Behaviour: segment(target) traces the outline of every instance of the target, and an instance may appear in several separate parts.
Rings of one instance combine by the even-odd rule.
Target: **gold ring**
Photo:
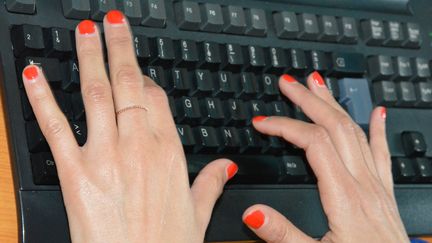
[[[150,111],[149,110],[147,107],[140,105],[132,105],[127,107],[126,107],[116,111],[116,115],[118,115],[126,111],[134,109],[141,109],[146,111]]]

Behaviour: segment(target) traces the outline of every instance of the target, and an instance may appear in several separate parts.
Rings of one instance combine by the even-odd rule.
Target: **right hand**
[[[315,72],[306,80],[309,90],[289,75],[283,75],[280,80],[280,87],[283,94],[302,109],[305,114],[312,120],[314,124],[287,118],[278,117],[256,118],[253,124],[258,131],[269,135],[282,137],[289,142],[305,150],[308,161],[317,178],[320,196],[324,211],[328,219],[329,230],[320,241],[327,243],[371,243],[378,242],[395,243],[410,242],[399,214],[394,194],[389,152],[386,139],[385,128],[386,111],[384,107],[378,107],[372,112],[370,123],[370,142],[361,129],[339,105],[330,93],[319,73]],[[276,243],[314,243],[318,242],[299,230],[282,215],[270,207],[262,205],[254,205],[246,210],[243,217],[244,222],[260,237],[267,242]]]

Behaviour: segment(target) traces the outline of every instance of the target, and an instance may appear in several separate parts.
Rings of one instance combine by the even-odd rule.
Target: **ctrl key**
[[[33,180],[36,185],[58,185],[59,183],[56,166],[53,158],[51,154],[49,153],[38,153],[36,154],[32,154],[31,157],[32,172],[33,174]]]

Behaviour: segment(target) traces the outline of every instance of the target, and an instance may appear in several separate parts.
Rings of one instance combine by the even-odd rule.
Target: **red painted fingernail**
[[[259,210],[256,210],[245,217],[244,222],[246,224],[250,227],[254,229],[257,229],[261,227],[264,223],[265,217],[263,213]]]
[[[39,73],[38,70],[38,68],[34,66],[29,66],[25,68],[23,72],[24,75],[27,80],[33,80],[37,78]]]
[[[287,74],[285,74],[281,76],[282,80],[287,81],[285,82],[292,83],[297,82],[297,80],[293,77]]]
[[[237,172],[238,171],[238,167],[237,164],[233,163],[231,163],[227,168],[226,172],[227,171],[228,180],[232,178]]]
[[[124,16],[122,12],[118,10],[112,10],[107,13],[107,21],[111,24],[120,24],[124,23]]]
[[[265,116],[257,116],[253,118],[252,121],[253,122],[261,122],[267,119],[269,117]]]
[[[83,35],[86,34],[91,34],[95,33],[96,29],[95,23],[93,21],[89,20],[84,20],[80,22],[78,26],[79,33]]]
[[[386,107],[382,107],[381,110],[381,117],[384,119],[386,119],[387,114]]]
[[[322,87],[326,87],[324,79],[322,77],[319,72],[315,71],[312,73],[312,77],[316,85]]]

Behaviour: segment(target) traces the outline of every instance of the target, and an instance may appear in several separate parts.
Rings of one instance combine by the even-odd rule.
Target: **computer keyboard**
[[[281,212],[300,228],[314,237],[321,237],[328,228],[316,187],[316,180],[301,150],[279,138],[263,136],[251,127],[251,118],[260,115],[287,116],[309,121],[302,111],[281,95],[278,86],[278,76],[284,73],[291,74],[304,83],[306,76],[315,70],[322,74],[332,94],[362,128],[367,132],[370,113],[375,105],[387,106],[387,136],[393,163],[396,196],[403,220],[410,235],[432,234],[432,27],[430,23],[432,7],[429,0],[367,0],[355,2],[350,1],[276,0],[271,1],[185,0],[172,1],[164,0],[60,0],[56,1],[16,0],[0,1],[0,78],[5,106],[13,165],[20,224],[20,242],[70,242],[67,222],[53,157],[36,121],[22,85],[21,73],[26,64],[42,65],[60,107],[69,120],[78,143],[82,146],[86,141],[86,129],[85,113],[80,92],[80,79],[74,39],[74,29],[80,20],[89,18],[99,23],[110,9],[120,9],[127,15],[132,26],[137,57],[143,73],[151,77],[166,91],[179,135],[187,155],[189,173],[191,180],[207,162],[220,157],[232,158],[239,166],[239,172],[227,186],[215,209],[206,237],[207,241],[241,240],[257,238],[241,223],[241,215],[248,206],[257,203],[268,204]]]

